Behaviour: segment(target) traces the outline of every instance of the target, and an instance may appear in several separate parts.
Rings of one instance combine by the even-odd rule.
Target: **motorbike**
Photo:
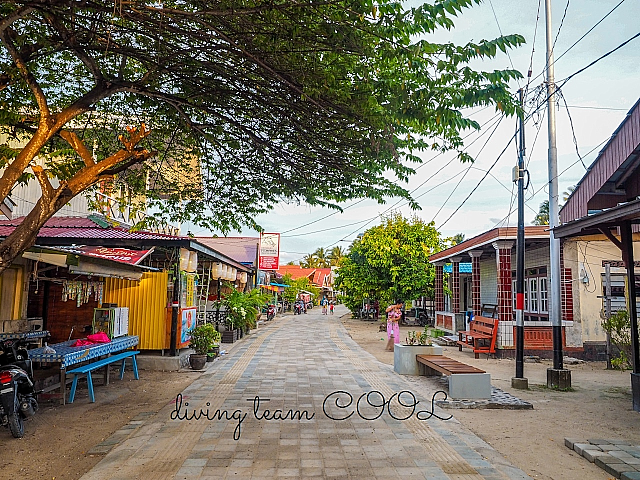
[[[269,304],[267,310],[267,321],[273,320],[275,318],[276,314],[276,309],[275,305]]]
[[[38,405],[34,386],[31,360],[28,359],[28,354],[24,344],[18,340],[5,340],[0,342],[0,425],[8,427],[13,437],[20,438],[24,436],[24,421],[34,415],[38,409]]]
[[[296,301],[294,304],[294,315],[298,314],[306,313],[306,309],[304,303],[301,301]]]

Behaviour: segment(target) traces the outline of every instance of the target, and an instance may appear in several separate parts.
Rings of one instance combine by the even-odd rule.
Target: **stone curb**
[[[624,440],[592,439],[588,439],[585,443],[584,441],[571,438],[565,438],[565,446],[601,468],[617,479],[626,480],[640,480],[640,446],[635,446]]]

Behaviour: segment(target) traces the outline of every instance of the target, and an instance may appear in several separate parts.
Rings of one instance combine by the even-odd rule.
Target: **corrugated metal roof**
[[[515,240],[517,236],[517,227],[496,228],[480,234],[463,242],[435,254],[429,256],[429,262],[442,261],[448,261],[449,257],[460,255],[469,251],[499,240]],[[541,238],[548,238],[549,235],[548,226],[525,226],[525,240]]]
[[[38,233],[37,238],[50,238],[109,239],[142,240],[188,239],[188,237],[183,237],[143,231],[129,232],[126,228],[109,226],[104,227],[89,217],[52,217]],[[0,237],[5,237],[12,233],[15,228],[20,225],[25,217],[19,217],[11,220],[5,219],[0,221]]]
[[[632,200],[635,193],[626,190],[626,186],[619,180],[626,175],[628,169],[634,170],[638,168],[637,160],[637,150],[640,145],[640,98],[630,110],[577,184],[575,189],[559,212],[561,222],[566,223],[586,216],[591,209],[599,210],[614,207],[620,203]]]
[[[74,217],[53,217],[46,222],[44,226],[47,227],[74,228],[95,228],[101,226],[89,217]],[[0,220],[0,226],[5,227],[11,226],[15,227],[21,224],[25,217],[23,216],[10,219],[4,219]]]

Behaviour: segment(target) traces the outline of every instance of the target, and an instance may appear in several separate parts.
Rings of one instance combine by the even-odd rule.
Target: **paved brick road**
[[[347,310],[339,306],[334,316],[323,316],[318,308],[306,315],[282,317],[235,344],[229,355],[209,366],[208,370],[183,392],[182,397],[145,421],[106,455],[82,480],[182,479],[189,480],[227,479],[313,478],[394,479],[529,479],[527,475],[509,464],[491,447],[464,428],[455,420],[426,419],[434,392],[421,391],[364,351],[347,334],[337,318]],[[413,403],[413,395],[420,402],[415,409],[400,406],[393,394],[410,390],[400,397],[405,406]],[[391,397],[390,410],[376,407]],[[444,419],[450,413],[437,409],[433,412]],[[184,420],[194,414],[202,411],[199,420]],[[362,394],[360,416],[354,406]],[[349,395],[354,399],[348,407]]]

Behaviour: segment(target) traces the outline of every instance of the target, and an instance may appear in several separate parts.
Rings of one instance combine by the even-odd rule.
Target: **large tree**
[[[396,300],[411,300],[424,296],[433,297],[434,291],[435,268],[428,262],[428,257],[444,248],[448,239],[443,239],[435,228],[433,222],[427,224],[417,217],[407,219],[398,214],[393,214],[382,219],[381,225],[369,229],[351,245],[350,252],[343,260],[339,269],[336,288],[345,292],[350,304],[357,305],[365,298],[377,299],[385,303],[390,303]]]
[[[0,2],[0,122],[9,138],[0,149],[4,170],[0,179],[0,203],[18,183],[35,174],[43,196],[23,223],[0,246],[0,271],[34,242],[37,231],[66,201],[114,175],[146,198],[161,217],[177,222],[190,219],[206,227],[225,230],[254,224],[254,217],[282,200],[331,205],[358,195],[382,201],[387,195],[409,196],[395,181],[407,179],[421,150],[461,150],[461,132],[480,125],[462,115],[461,108],[488,104],[510,114],[515,108],[506,84],[520,73],[509,70],[483,72],[469,68],[469,61],[491,57],[524,41],[518,34],[461,45],[429,42],[421,38],[441,27],[452,29],[454,15],[481,0],[445,0],[408,9],[393,1],[292,2],[288,0],[234,2],[201,0],[104,2],[92,0],[7,0]],[[117,142],[118,133],[130,126],[130,133]]]

